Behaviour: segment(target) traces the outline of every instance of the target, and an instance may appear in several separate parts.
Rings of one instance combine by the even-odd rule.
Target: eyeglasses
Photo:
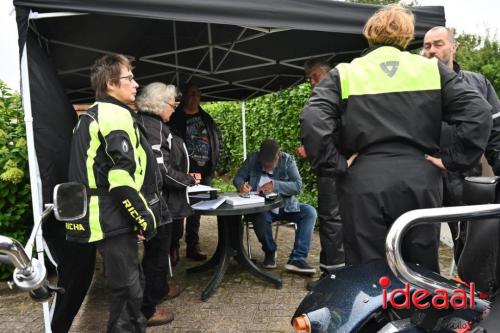
[[[129,81],[130,82],[135,81],[134,76],[132,75],[127,75],[129,76],[123,76],[118,78],[121,79],[128,79]]]
[[[174,104],[168,103],[167,104],[173,108],[175,110],[179,105],[181,103],[176,101]]]

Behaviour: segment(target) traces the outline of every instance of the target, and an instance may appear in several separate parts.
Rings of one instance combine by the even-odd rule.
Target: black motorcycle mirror
[[[42,302],[48,300],[54,291],[64,292],[63,288],[58,288],[50,286],[46,278],[46,269],[42,262],[36,258],[31,257],[33,242],[37,232],[44,220],[53,212],[56,218],[61,221],[71,221],[79,219],[85,216],[87,211],[87,201],[86,188],[82,184],[71,182],[57,185],[54,189],[53,196],[53,203],[45,205],[45,209],[42,213],[40,219],[36,224],[25,248],[16,240],[0,235],[0,252],[6,255],[0,255],[0,262],[9,264],[15,267],[13,275],[13,282],[20,290],[29,291],[31,297],[36,301]]]
[[[87,209],[87,198],[85,186],[79,183],[73,182],[69,182],[56,185],[53,194],[53,211],[56,219],[62,221],[72,221],[80,219],[86,215]]]

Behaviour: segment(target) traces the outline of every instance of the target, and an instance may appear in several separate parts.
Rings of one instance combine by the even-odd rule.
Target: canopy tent
[[[203,100],[243,100],[292,86],[303,81],[303,62],[308,58],[322,56],[336,62],[346,61],[358,55],[367,45],[361,33],[365,20],[379,7],[375,6],[325,0],[303,1],[299,0],[255,1],[229,0],[207,1],[152,0],[146,1],[66,1],[14,1],[17,6],[24,6],[40,13],[37,18],[45,17],[43,12],[67,10],[89,14],[76,16],[61,16],[38,20],[32,26],[45,50],[54,64],[65,89],[72,102],[90,102],[93,98],[88,76],[91,63],[104,53],[122,53],[135,60],[135,74],[141,86],[153,81],[171,82],[178,85],[188,81],[196,82],[202,88]],[[443,7],[422,7],[413,9],[416,16],[416,37],[410,48],[420,47],[425,32],[431,27],[444,24]],[[23,17],[19,19],[20,26],[27,27]]]
[[[69,0],[39,0],[33,1],[13,0],[16,7],[21,58],[22,97],[25,113],[34,215],[35,221],[40,220],[43,202],[51,202],[51,192],[55,184],[66,181],[69,144],[73,127],[76,121],[70,102],[75,103],[91,102],[93,97],[89,82],[89,69],[94,60],[106,53],[122,53],[135,60],[135,75],[141,86],[153,81],[171,82],[177,85],[190,81],[200,85],[204,100],[244,100],[292,86],[303,81],[303,61],[312,57],[325,57],[334,62],[347,61],[358,55],[367,45],[361,34],[366,19],[380,7],[327,0],[248,0],[95,0],[91,1]],[[416,16],[416,35],[410,48],[420,47],[425,31],[436,25],[445,25],[443,7],[421,7],[412,9]],[[61,233],[60,222],[49,221],[45,233]],[[41,231],[35,229],[39,258],[43,261]],[[50,331],[48,307],[44,304],[45,331]]]

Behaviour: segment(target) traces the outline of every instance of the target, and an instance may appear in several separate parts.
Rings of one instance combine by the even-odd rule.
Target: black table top
[[[216,209],[202,210],[193,208],[197,214],[204,215],[221,216],[242,215],[258,213],[265,212],[277,208],[282,207],[283,203],[281,196],[278,196],[277,198],[271,201],[267,200],[263,203],[233,206],[225,202]],[[238,194],[234,192],[230,192],[226,193],[219,193],[218,196],[237,196]]]

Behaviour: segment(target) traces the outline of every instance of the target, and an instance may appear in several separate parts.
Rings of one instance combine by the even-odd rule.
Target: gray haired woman
[[[160,169],[163,180],[163,195],[170,210],[173,222],[159,229],[157,235],[151,240],[145,243],[145,252],[142,264],[146,281],[144,293],[142,310],[148,321],[149,326],[161,325],[173,320],[174,315],[171,310],[156,308],[156,306],[163,301],[178,296],[180,291],[174,288],[170,288],[166,279],[168,267],[168,255],[170,251],[172,240],[178,244],[179,236],[172,237],[173,233],[173,228],[178,229],[182,224],[183,218],[191,214],[191,208],[188,203],[187,192],[187,187],[196,183],[194,179],[188,172],[188,153],[181,138],[171,133],[167,124],[178,105],[176,99],[178,95],[176,86],[155,82],[144,87],[141,93],[137,98],[136,103],[138,110],[138,122],[146,131],[148,140],[151,145]]]

